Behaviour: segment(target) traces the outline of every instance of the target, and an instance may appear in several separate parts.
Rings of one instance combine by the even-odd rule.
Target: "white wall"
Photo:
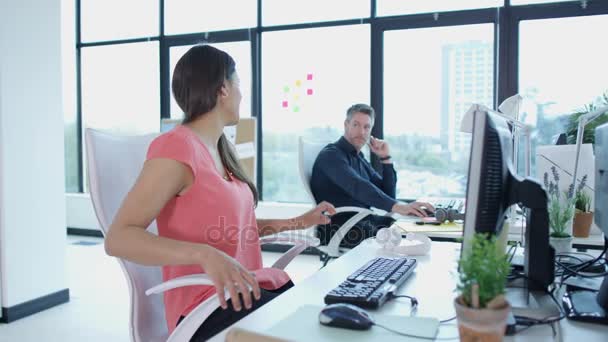
[[[18,1],[0,0],[0,262],[2,307],[11,307],[67,288],[65,265],[66,236],[65,232],[64,163],[61,64],[61,0],[24,0]]]

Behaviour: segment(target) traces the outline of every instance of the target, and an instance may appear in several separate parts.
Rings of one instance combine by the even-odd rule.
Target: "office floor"
[[[105,255],[101,239],[75,236],[69,236],[67,240],[66,261],[67,279],[70,292],[70,302],[8,324],[0,324],[0,341],[14,341],[19,342],[48,341],[129,341],[128,328],[128,289],[120,267],[116,261]],[[288,266],[287,271],[296,284],[315,272],[321,265],[318,256],[300,255]],[[263,252],[264,265],[270,265],[282,254],[278,253]]]

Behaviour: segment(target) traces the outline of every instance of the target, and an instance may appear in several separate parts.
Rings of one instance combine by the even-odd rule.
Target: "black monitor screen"
[[[510,205],[508,197],[509,189],[511,161],[513,149],[512,136],[508,123],[504,118],[487,110],[479,109],[474,111],[473,126],[473,131],[467,188],[466,209],[464,225],[464,240],[463,251],[467,249],[467,242],[475,232],[480,233],[499,234],[503,225],[506,211]]]

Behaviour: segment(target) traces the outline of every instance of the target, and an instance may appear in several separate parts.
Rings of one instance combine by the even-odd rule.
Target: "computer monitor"
[[[605,276],[600,286],[599,291],[594,291],[575,289],[569,289],[564,296],[563,301],[568,317],[571,319],[595,323],[608,324],[608,276]],[[604,249],[608,248],[608,123],[596,128],[595,133],[595,142],[594,146],[595,154],[595,204],[594,219],[596,224],[602,231],[604,235]]]
[[[530,178],[520,178],[513,169],[513,135],[507,120],[499,114],[478,105],[473,114],[473,130],[467,187],[466,206],[461,254],[470,251],[470,241],[475,233],[487,233],[491,236],[500,234],[504,224],[506,211],[512,204],[519,203],[527,209],[526,226],[526,243],[524,251],[524,270],[526,287],[531,290],[546,290],[554,280],[554,264],[555,252],[549,244],[549,236],[547,202],[547,194],[540,183]]]

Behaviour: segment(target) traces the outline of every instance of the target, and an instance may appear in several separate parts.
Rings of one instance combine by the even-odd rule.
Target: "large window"
[[[535,127],[532,146],[552,143],[554,136],[565,130],[566,115],[590,103],[608,90],[605,58],[607,52],[600,33],[608,31],[608,1],[509,0],[510,8],[505,8],[505,0],[321,0],[299,1],[271,0],[130,0],[65,0],[66,4],[80,16],[74,31],[76,53],[72,62],[64,63],[64,77],[72,78],[74,84],[63,87],[78,90],[74,96],[65,96],[66,191],[81,191],[86,182],[82,133],[87,126],[127,134],[159,131],[161,118],[177,119],[183,117],[170,92],[172,73],[176,62],[193,44],[208,43],[228,52],[236,61],[242,90],[241,117],[257,117],[260,123],[257,180],[263,201],[309,202],[298,173],[297,137],[326,144],[341,137],[346,109],[355,102],[377,105],[376,129],[391,145],[399,180],[397,194],[399,198],[450,196],[462,197],[465,193],[470,143],[470,134],[460,133],[460,121],[472,102],[494,107],[495,100],[518,92],[526,97],[520,118]]]
[[[574,1],[572,0],[511,0],[511,4],[514,5],[518,5],[537,4],[552,3],[559,2]]]
[[[78,138],[79,134],[75,115],[70,115],[73,113],[65,112],[64,117],[64,138],[65,160],[65,182],[66,192],[74,193],[80,191],[79,182],[79,167]]]
[[[465,196],[470,146],[470,134],[460,132],[460,124],[465,111],[474,103],[483,104],[492,108],[494,89],[494,82],[493,24],[476,25],[393,31],[385,32],[384,45],[384,136],[389,143],[398,174],[397,197],[402,198],[417,198],[427,196]]]
[[[257,0],[223,0],[219,1],[183,0],[170,0],[164,2],[165,8],[165,34],[170,35],[244,28],[256,26],[257,10]]]
[[[310,141],[325,142],[335,141],[342,133],[346,110],[351,105],[358,102],[369,103],[370,65],[370,31],[368,25],[358,25],[329,28],[321,28],[267,33],[263,35],[262,86],[264,90],[262,99],[263,127],[263,200],[294,202],[308,202],[299,174],[297,148],[299,135]]]
[[[329,1],[325,0],[289,1],[282,0],[262,0],[262,22],[263,26],[267,26],[313,22],[331,21],[344,19],[363,18],[369,17],[370,13],[370,1],[366,0],[333,0]]]
[[[501,6],[503,5],[504,0],[427,0],[410,0],[406,1],[392,0],[377,0],[377,11],[379,16],[383,16],[409,14],[433,12],[439,12],[461,10],[468,9],[485,8]]]
[[[81,28],[82,42],[106,41],[156,36],[159,34],[159,9],[158,1],[148,0],[131,0],[127,1],[121,0],[80,0],[81,12]]]
[[[126,44],[91,47],[82,50],[82,110],[83,128],[89,127],[107,130],[122,134],[140,134],[154,132],[158,132],[160,128],[158,54],[158,43],[146,43]],[[82,182],[85,190],[87,182]],[[83,160],[86,152],[83,148]],[[86,168],[83,175],[86,180]]]
[[[158,43],[152,42],[147,43],[123,44],[84,48],[82,52],[82,108],[83,126],[110,130],[118,133],[133,134],[155,132],[159,131],[160,120]]]
[[[608,15],[525,21],[520,23],[519,89],[525,99],[522,117],[527,123],[536,127],[532,146],[552,144],[558,134],[565,132],[565,126],[569,115],[591,103],[608,91],[608,70],[606,66],[607,47],[600,42],[596,43],[585,37],[597,37],[599,32],[608,32]],[[535,153],[531,157],[535,166]],[[536,175],[535,169],[530,174]]]
[[[240,87],[242,95],[242,99],[240,109],[240,117],[251,117],[251,87],[252,83],[251,46],[250,42],[245,42],[215,43],[211,45],[226,52],[235,60],[236,66],[236,71],[240,79]],[[173,75],[173,71],[178,61],[193,45],[186,46],[176,46],[170,48],[170,76],[169,80],[171,80]],[[171,118],[183,118],[183,113],[171,95]]]

